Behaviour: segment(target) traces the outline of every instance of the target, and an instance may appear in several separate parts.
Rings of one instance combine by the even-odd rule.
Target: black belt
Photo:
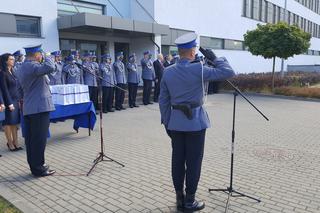
[[[191,103],[193,104],[186,104],[172,105],[172,109],[179,110],[184,113],[186,117],[190,120],[194,119],[193,118],[192,109],[196,108],[201,106],[201,104],[197,104]]]

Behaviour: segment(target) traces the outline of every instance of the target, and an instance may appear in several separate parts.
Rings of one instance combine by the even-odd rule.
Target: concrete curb
[[[17,208],[24,213],[41,213],[38,211],[38,207],[28,202],[28,204],[25,199],[7,187],[2,185],[0,185],[0,188],[1,196],[12,204]]]
[[[308,98],[292,96],[277,95],[271,94],[266,94],[250,92],[244,92],[245,95],[252,96],[262,97],[273,98],[283,99],[290,100],[303,101],[316,102],[320,102],[320,99],[312,98]],[[219,93],[224,94],[231,94],[234,92],[230,91],[223,90],[218,93],[219,95]]]

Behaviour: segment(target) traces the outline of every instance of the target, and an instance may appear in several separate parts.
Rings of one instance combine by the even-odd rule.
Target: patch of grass
[[[310,98],[320,98],[320,88],[316,88],[298,87],[280,87],[275,89],[275,94],[290,96],[294,96]]]
[[[16,208],[10,203],[2,197],[0,195],[0,212],[3,213],[23,213],[18,209]]]

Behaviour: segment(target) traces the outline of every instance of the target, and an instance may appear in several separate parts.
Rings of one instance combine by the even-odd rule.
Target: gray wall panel
[[[139,21],[134,21],[134,31],[139,32],[151,33],[153,32],[153,28],[152,23],[143,22]]]
[[[133,31],[133,20],[126,19],[114,17],[110,18],[112,19],[112,28],[115,29],[124,30]]]

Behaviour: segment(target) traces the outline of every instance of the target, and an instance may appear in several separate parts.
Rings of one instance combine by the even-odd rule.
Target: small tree
[[[283,22],[279,22],[278,24],[268,24],[264,25],[258,24],[256,30],[248,31],[244,36],[244,44],[253,55],[260,55],[267,59],[273,59],[272,80],[272,91],[274,91],[275,65],[275,61],[276,57],[286,59],[295,55],[298,55],[306,52],[310,46],[311,35],[305,32],[295,25],[289,25]]]

